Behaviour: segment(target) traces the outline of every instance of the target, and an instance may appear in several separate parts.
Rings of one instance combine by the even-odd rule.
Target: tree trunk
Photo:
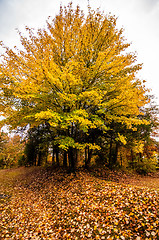
[[[52,165],[55,165],[55,151],[53,147],[52,156]]]
[[[91,148],[90,150],[88,146],[88,167],[90,167],[90,164],[92,156],[93,150]]]
[[[66,167],[67,167],[67,151],[64,151],[63,166]]]
[[[56,155],[56,163],[58,167],[59,165],[59,150],[57,146],[55,151]]]
[[[75,149],[75,169],[78,161],[78,154],[79,150],[77,149]]]
[[[41,166],[42,154],[40,150],[38,154],[38,159],[37,166]]]
[[[116,143],[115,152],[114,156],[113,157],[113,165],[116,165],[117,161],[118,153],[118,143]]]
[[[46,147],[45,158],[45,164],[47,164],[48,160],[48,147]]]
[[[120,150],[120,164],[122,168],[123,163],[122,160],[122,155]]]
[[[88,169],[89,169],[90,165],[90,163],[92,155],[93,150],[92,149],[90,150],[88,146],[86,149],[85,147],[85,168]]]
[[[110,141],[109,155],[109,167],[112,167],[112,135]]]
[[[87,150],[87,146],[85,149],[85,167],[87,170],[88,157]]]
[[[69,157],[69,171],[74,173],[75,171],[75,162],[76,158],[75,153],[75,149],[74,149],[71,147],[69,147],[69,153],[68,151]]]
[[[132,169],[134,169],[134,159],[133,150],[131,148],[131,159],[132,165]]]
[[[38,153],[34,152],[33,163],[32,165],[36,166],[37,154]]]

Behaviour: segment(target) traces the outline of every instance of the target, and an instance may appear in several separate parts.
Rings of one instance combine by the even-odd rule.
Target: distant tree
[[[21,142],[20,136],[16,135],[12,136],[14,137],[9,137],[8,134],[4,133],[1,133],[1,137],[3,144],[1,145],[0,143],[0,167],[3,168],[10,167],[14,167],[19,165],[19,161],[21,157],[22,159],[24,148],[24,142]]]
[[[5,165],[5,159],[6,157],[4,155],[4,150],[6,147],[6,145],[9,139],[7,134],[3,132],[0,132],[0,168],[3,168]]]
[[[123,124],[123,126],[119,128],[121,132],[125,138],[125,144],[121,144],[118,146],[121,146],[121,150],[119,154],[121,156],[123,151],[127,152],[126,157],[128,159],[124,159],[124,162],[130,167],[135,169],[139,164],[141,168],[142,167],[145,168],[145,173],[147,167],[147,171],[151,170],[151,167],[154,168],[157,163],[157,142],[154,138],[158,136],[159,125],[158,114],[158,109],[156,105],[152,104],[149,104],[143,108],[142,109],[142,114],[139,115],[138,118],[147,120],[150,124],[143,124],[136,126],[134,126],[130,129],[126,129]]]

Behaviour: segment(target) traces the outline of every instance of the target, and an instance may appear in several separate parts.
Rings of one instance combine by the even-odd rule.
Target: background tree
[[[4,150],[8,141],[8,135],[2,131],[1,133],[0,131],[0,168],[3,168],[5,165],[5,161]]]
[[[44,125],[39,125],[38,127],[30,128],[28,131],[28,133],[25,139],[26,143],[25,150],[24,150],[26,158],[26,164],[29,165],[41,166],[42,164],[46,164],[47,162],[50,140],[48,134],[48,132],[46,128],[46,125],[42,124]]]
[[[0,144],[0,168],[4,168],[9,167],[7,168],[14,167],[18,167],[16,166],[20,165],[20,161],[23,159],[24,160],[23,156],[24,146],[24,142],[22,142],[20,136],[16,135],[12,136],[14,137],[9,137],[7,133],[1,133],[1,140],[2,140]],[[1,144],[2,142],[2,146]]]

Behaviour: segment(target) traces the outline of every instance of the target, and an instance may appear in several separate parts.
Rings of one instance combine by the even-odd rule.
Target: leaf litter
[[[80,239],[134,239],[138,240],[145,239],[159,239],[159,205],[158,190],[139,186],[135,186],[128,184],[114,182],[99,178],[86,171],[78,171],[76,176],[69,175],[64,171],[38,168],[34,168],[34,172],[26,169],[15,178],[3,175],[3,182],[0,177],[0,193],[11,197],[0,198],[0,233],[1,239]]]

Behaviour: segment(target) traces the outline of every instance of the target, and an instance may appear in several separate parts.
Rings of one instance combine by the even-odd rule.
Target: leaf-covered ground
[[[135,185],[135,179],[122,174],[117,174],[113,172],[105,173],[105,180],[102,172],[102,178],[99,177],[100,173],[94,172],[78,171],[76,176],[66,174],[61,170],[54,170],[38,168],[22,168],[15,170],[0,170],[0,239],[80,239],[137,239],[159,239],[159,201],[158,192],[159,178],[148,177],[155,183],[150,185],[151,188],[144,187],[147,180],[140,178],[136,180],[140,183]]]

